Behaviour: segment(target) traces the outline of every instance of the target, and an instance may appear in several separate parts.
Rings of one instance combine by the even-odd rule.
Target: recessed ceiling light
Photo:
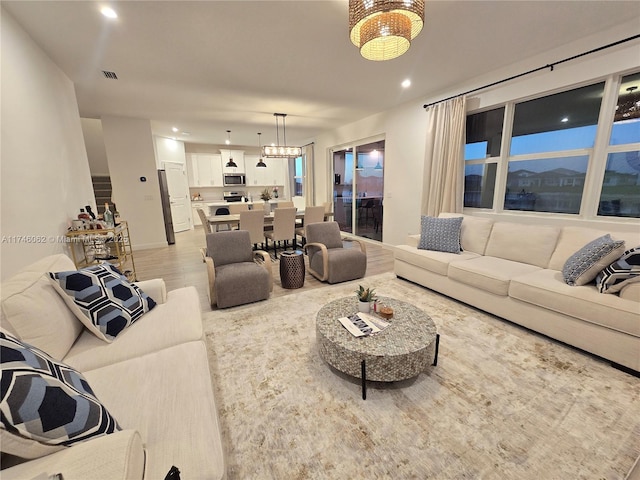
[[[191,134],[191,133],[186,131],[182,131],[181,134],[185,136],[190,136]]]
[[[108,7],[103,7],[101,10],[101,12],[105,17],[114,19],[117,18],[117,14],[112,8]]]
[[[176,127],[172,127],[172,131],[175,132],[179,131],[178,130],[178,128]]]
[[[562,121],[560,122],[565,123],[569,121],[569,118],[567,117],[565,117],[560,120]]]
[[[403,88],[407,88],[411,85],[411,81],[409,79],[405,79],[401,84]]]

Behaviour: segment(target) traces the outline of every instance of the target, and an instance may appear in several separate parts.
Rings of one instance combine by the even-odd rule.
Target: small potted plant
[[[359,285],[359,289],[354,292],[357,294],[358,299],[359,311],[365,313],[369,313],[371,304],[376,298],[375,290],[371,288],[365,288],[361,285]]]
[[[266,188],[261,192],[260,196],[263,201],[267,202],[272,198],[271,195],[271,194],[268,188]]]

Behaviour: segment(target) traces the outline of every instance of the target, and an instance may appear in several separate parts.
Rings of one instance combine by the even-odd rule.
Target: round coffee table
[[[316,317],[316,332],[320,355],[325,361],[338,370],[351,376],[362,379],[363,399],[366,399],[366,380],[390,382],[412,378],[423,372],[429,364],[436,365],[439,342],[439,335],[433,321],[425,312],[406,302],[386,297],[379,297],[379,303],[393,308],[394,314],[389,326],[379,333],[365,337],[355,337],[340,323],[338,319],[358,312],[356,295],[335,300],[322,307]]]

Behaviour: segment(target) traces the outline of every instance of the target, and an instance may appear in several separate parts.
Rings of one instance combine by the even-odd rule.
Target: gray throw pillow
[[[460,244],[461,228],[463,217],[445,218],[439,218],[427,216],[421,216],[421,232],[420,241],[418,247],[420,249],[437,251],[460,254],[461,250]]]
[[[613,240],[609,233],[590,242],[568,258],[563,267],[562,273],[566,283],[573,286],[585,285],[595,279],[600,272],[623,254],[624,250],[624,241],[619,241]]]

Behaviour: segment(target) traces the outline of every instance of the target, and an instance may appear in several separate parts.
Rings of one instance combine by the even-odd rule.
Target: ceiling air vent
[[[106,71],[102,71],[103,74],[105,78],[110,79],[117,80],[118,78],[115,72]]]

